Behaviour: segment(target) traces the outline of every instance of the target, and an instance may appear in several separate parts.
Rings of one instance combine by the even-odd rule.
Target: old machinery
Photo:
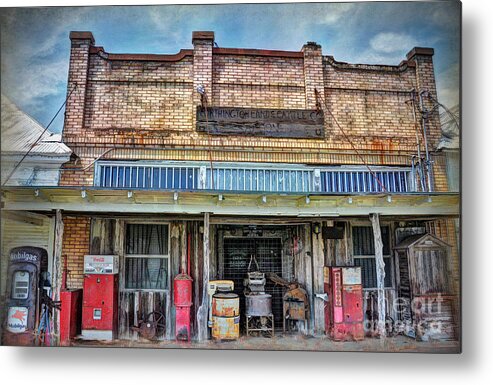
[[[176,310],[175,325],[175,336],[177,340],[186,341],[190,341],[190,311],[192,304],[192,278],[188,275],[183,273],[178,275],[174,279],[174,302]]]
[[[82,338],[86,339],[107,340],[111,340],[117,337],[117,324],[118,315],[117,311],[118,301],[118,272],[119,260],[118,256],[112,255],[86,255],[84,258],[84,273],[83,294],[82,317]]]
[[[36,247],[17,247],[10,250],[7,289],[8,287],[6,308],[7,312],[6,326],[3,341],[4,345],[17,345],[28,346],[34,344],[34,337],[36,325],[40,319],[40,308],[39,304],[43,297],[43,287],[42,272],[47,268],[47,250]]]
[[[326,333],[333,339],[338,341],[349,340],[360,340],[364,339],[364,328],[362,284],[360,267],[324,267],[324,289],[328,297],[328,301],[325,310]]]
[[[283,297],[283,331],[286,332],[294,331],[300,321],[303,323],[305,332],[307,331],[309,312],[309,304],[307,292],[298,282],[290,282],[273,273],[268,274],[268,278],[276,284],[285,287],[286,291]]]
[[[139,320],[138,327],[131,327],[132,331],[138,332],[139,336],[149,340],[154,340],[158,336],[162,335],[165,331],[166,327],[164,314],[160,312],[155,311],[146,315],[143,320]]]
[[[265,293],[266,278],[264,273],[260,271],[256,258],[252,255],[248,266],[248,270],[250,270],[253,261],[258,269],[256,271],[248,271],[247,276],[244,280],[245,308],[245,316],[246,334],[251,335],[253,334],[274,337],[274,317],[272,311],[272,296]]]

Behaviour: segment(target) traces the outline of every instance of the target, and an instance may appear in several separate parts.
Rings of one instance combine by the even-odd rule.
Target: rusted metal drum
[[[239,325],[240,321],[239,298],[237,294],[233,293],[217,293],[213,295],[212,302],[212,338],[219,340],[233,340],[239,338]]]
[[[213,316],[212,338],[218,340],[234,340],[239,338],[239,330],[240,318],[239,316],[231,317],[223,317]]]
[[[245,311],[247,316],[268,316],[272,314],[272,296],[269,294],[250,294],[245,296]]]
[[[230,317],[239,316],[239,296],[234,293],[217,293],[213,295],[212,302],[212,315],[222,317]]]

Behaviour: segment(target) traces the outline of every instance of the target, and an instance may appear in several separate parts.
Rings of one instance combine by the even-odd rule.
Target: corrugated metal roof
[[[431,234],[427,233],[425,234],[419,234],[410,236],[406,238],[394,248],[397,249],[403,249],[408,248],[415,244],[419,242],[423,239],[427,238],[431,239],[440,245],[445,246],[449,246],[449,245],[437,237]]]
[[[2,93],[1,98],[1,150],[2,154],[25,154],[41,135],[45,128],[39,123],[27,114],[21,110],[5,96]],[[66,145],[61,142],[61,135],[53,133],[47,130],[42,136],[38,143],[33,148],[30,153],[34,155],[57,156],[70,155],[72,151]]]

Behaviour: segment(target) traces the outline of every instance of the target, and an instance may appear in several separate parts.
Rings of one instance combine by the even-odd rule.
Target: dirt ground
[[[192,342],[162,341],[158,342],[146,341],[129,341],[117,340],[105,342],[99,341],[75,340],[71,346],[98,347],[130,347],[135,348],[196,349],[252,350],[293,351],[335,351],[358,352],[397,352],[446,353],[460,353],[460,344],[456,341],[441,341],[419,342],[407,337],[400,336],[382,339],[368,338],[362,341],[354,342],[336,342],[324,337],[290,336],[278,335],[273,338],[255,337],[242,337],[235,341],[207,341],[202,343]]]

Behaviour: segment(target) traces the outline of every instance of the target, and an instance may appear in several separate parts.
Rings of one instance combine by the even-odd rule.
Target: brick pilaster
[[[192,35],[192,42],[194,47],[193,60],[193,117],[194,115],[193,125],[195,128],[196,118],[195,114],[197,106],[201,104],[201,96],[197,91],[197,87],[201,85],[205,87],[205,91],[208,99],[209,105],[212,105],[212,79],[213,73],[212,62],[213,58],[214,32],[208,31],[194,31]]]
[[[416,84],[418,94],[423,91],[428,91],[433,98],[437,100],[437,95],[433,61],[434,50],[430,48],[414,47],[407,55],[408,62],[414,62],[416,70]],[[428,141],[430,151],[434,150],[438,144],[441,136],[441,128],[438,108],[428,115],[430,116],[427,123]],[[434,103],[426,97],[424,97],[424,106],[430,111],[434,108]]]
[[[309,42],[303,46],[302,51],[304,55],[304,73],[305,85],[306,107],[308,109],[316,109],[316,102],[315,89],[319,91],[322,96],[324,93],[324,83],[322,57],[322,51],[321,46],[313,42]]]
[[[62,248],[62,255],[67,258],[67,268],[69,272],[67,276],[67,286],[70,288],[82,288],[83,284],[83,263],[84,255],[89,254],[90,246],[90,218],[84,217],[68,216],[64,218],[64,230]]]
[[[71,45],[67,92],[67,96],[76,85],[77,87],[72,93],[66,104],[65,113],[65,118],[63,134],[63,140],[70,145],[70,136],[83,134],[84,110],[86,95],[87,82],[89,66],[89,52],[90,46],[94,44],[94,39],[91,32],[84,32],[72,31],[70,34]]]

